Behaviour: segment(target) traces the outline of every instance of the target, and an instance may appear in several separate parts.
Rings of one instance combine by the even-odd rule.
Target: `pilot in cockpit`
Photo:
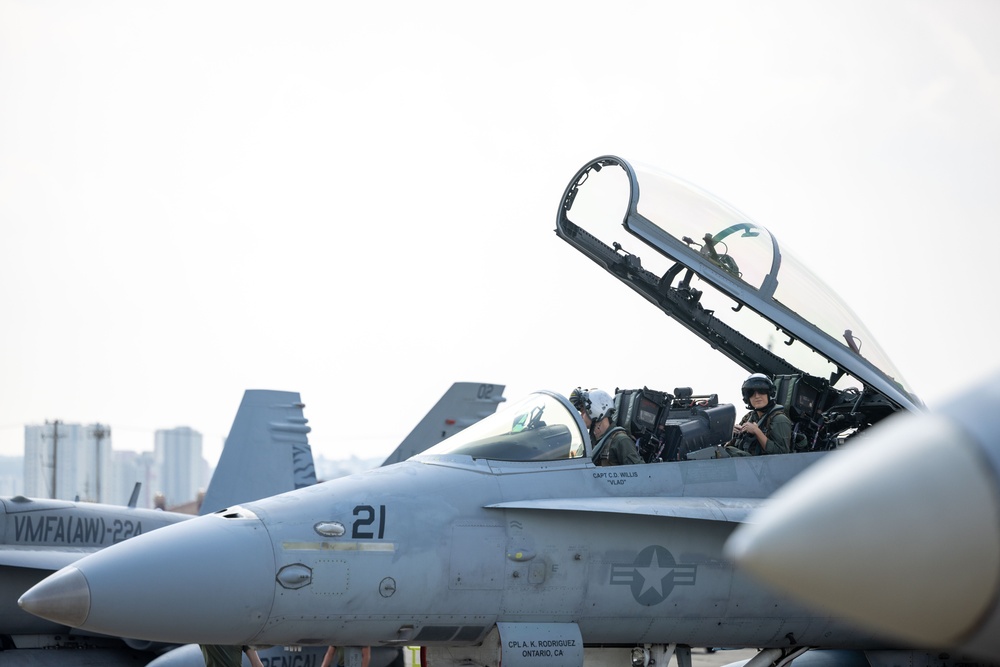
[[[741,388],[744,401],[750,410],[734,429],[734,438],[726,445],[726,451],[732,456],[740,456],[788,453],[790,449],[791,434],[793,429],[792,420],[783,412],[783,407],[775,401],[777,391],[772,379],[761,373],[754,373],[745,380]]]
[[[589,431],[593,448],[594,464],[601,466],[635,464],[642,463],[635,444],[624,428],[617,426],[611,426],[614,415],[614,399],[606,392],[599,389],[584,389],[578,387],[571,392],[570,400],[580,413]]]

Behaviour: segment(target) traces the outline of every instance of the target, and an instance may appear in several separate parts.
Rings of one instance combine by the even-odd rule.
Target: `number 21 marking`
[[[375,534],[367,530],[362,530],[362,528],[370,526],[374,523],[376,519],[375,508],[369,505],[359,505],[354,508],[353,515],[360,518],[355,520],[352,526],[352,538],[357,539],[371,539],[375,538]],[[385,526],[386,513],[386,509],[385,505],[380,505],[378,516],[378,539],[383,539]]]

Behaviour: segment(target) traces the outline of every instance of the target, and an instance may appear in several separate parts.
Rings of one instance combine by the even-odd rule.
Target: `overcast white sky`
[[[1000,209],[1000,2],[980,1],[534,2],[146,2],[0,1],[0,454],[21,454],[24,424],[55,420],[111,424],[115,449],[152,449],[153,431],[186,424],[204,433],[207,457],[216,458],[245,388],[301,391],[316,453],[331,457],[387,455],[454,380],[506,383],[513,398],[539,388],[690,386],[735,402],[744,374],[554,236],[554,218],[563,188],[585,161],[608,152],[672,172],[733,204],[793,248],[854,307],[928,405],[997,366],[997,267]]]

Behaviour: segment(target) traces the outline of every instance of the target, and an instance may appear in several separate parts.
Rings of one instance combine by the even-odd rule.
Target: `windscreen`
[[[506,461],[552,461],[586,456],[586,452],[578,415],[565,400],[549,393],[533,393],[434,446],[421,455],[466,455],[476,458]]]

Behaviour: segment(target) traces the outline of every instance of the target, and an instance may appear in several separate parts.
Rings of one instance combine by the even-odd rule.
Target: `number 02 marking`
[[[359,505],[354,508],[353,515],[359,518],[354,521],[352,527],[352,538],[357,539],[373,539],[376,537],[374,532],[363,529],[373,525],[376,521],[376,515],[375,508],[369,505]],[[379,505],[378,518],[378,539],[383,539],[385,530],[386,509],[385,505]]]

